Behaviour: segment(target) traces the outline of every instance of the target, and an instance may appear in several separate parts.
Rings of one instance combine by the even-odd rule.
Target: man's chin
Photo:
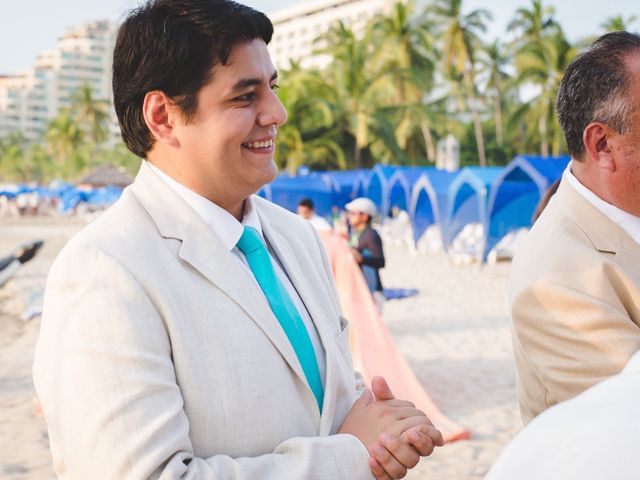
[[[260,189],[274,181],[277,177],[278,171],[275,163],[271,162],[271,165],[260,169],[256,174],[254,178],[255,182],[253,182],[253,194],[257,193]]]

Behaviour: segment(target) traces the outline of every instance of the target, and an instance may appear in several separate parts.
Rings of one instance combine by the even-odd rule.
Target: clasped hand
[[[423,412],[419,410],[410,402],[395,398],[384,378],[376,377],[372,380],[371,389],[366,389],[350,410],[338,432],[355,435],[369,451],[370,456],[369,467],[377,480],[402,479],[408,470],[417,465],[421,456],[429,456],[436,446],[442,446],[444,442],[441,434]]]

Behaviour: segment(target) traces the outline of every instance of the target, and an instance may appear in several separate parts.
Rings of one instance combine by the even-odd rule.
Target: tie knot
[[[245,226],[242,234],[236,245],[245,255],[256,250],[260,248],[264,248],[263,242],[259,234],[255,228]]]

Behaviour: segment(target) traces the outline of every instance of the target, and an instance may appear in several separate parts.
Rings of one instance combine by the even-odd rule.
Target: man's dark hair
[[[306,207],[307,208],[311,210],[314,210],[314,205],[313,201],[309,198],[304,198],[299,202],[298,206]]]
[[[112,82],[115,108],[124,142],[133,153],[144,158],[153,145],[154,140],[144,120],[142,109],[145,95],[152,90],[162,91],[174,101],[187,122],[191,120],[197,109],[197,96],[202,87],[211,80],[211,69],[218,64],[227,65],[233,46],[256,39],[263,39],[268,45],[274,32],[270,21],[263,13],[229,0],[151,0],[131,12],[119,29],[114,52]]]
[[[621,134],[626,133],[630,127],[633,106],[627,97],[628,88],[632,80],[625,64],[627,57],[635,51],[640,51],[640,35],[624,32],[614,32],[602,36],[593,43],[591,47],[577,56],[567,68],[560,86],[556,105],[560,124],[566,137],[569,151],[575,160],[580,160],[585,152],[583,141],[583,133],[588,124],[595,122],[601,122]]]

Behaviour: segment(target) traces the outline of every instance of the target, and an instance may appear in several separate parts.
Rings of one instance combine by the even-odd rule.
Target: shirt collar
[[[243,209],[243,219],[240,223],[236,218],[224,209],[208,199],[191,190],[174,179],[153,164],[147,161],[150,168],[192,208],[222,241],[229,252],[234,249],[243,232],[244,225],[254,228],[264,240],[259,216],[251,197],[245,198]]]
[[[591,204],[600,211],[629,235],[640,245],[640,217],[635,216],[605,201],[599,197],[580,182],[571,171],[571,167],[574,159],[568,165],[563,175],[566,180],[573,188]]]

